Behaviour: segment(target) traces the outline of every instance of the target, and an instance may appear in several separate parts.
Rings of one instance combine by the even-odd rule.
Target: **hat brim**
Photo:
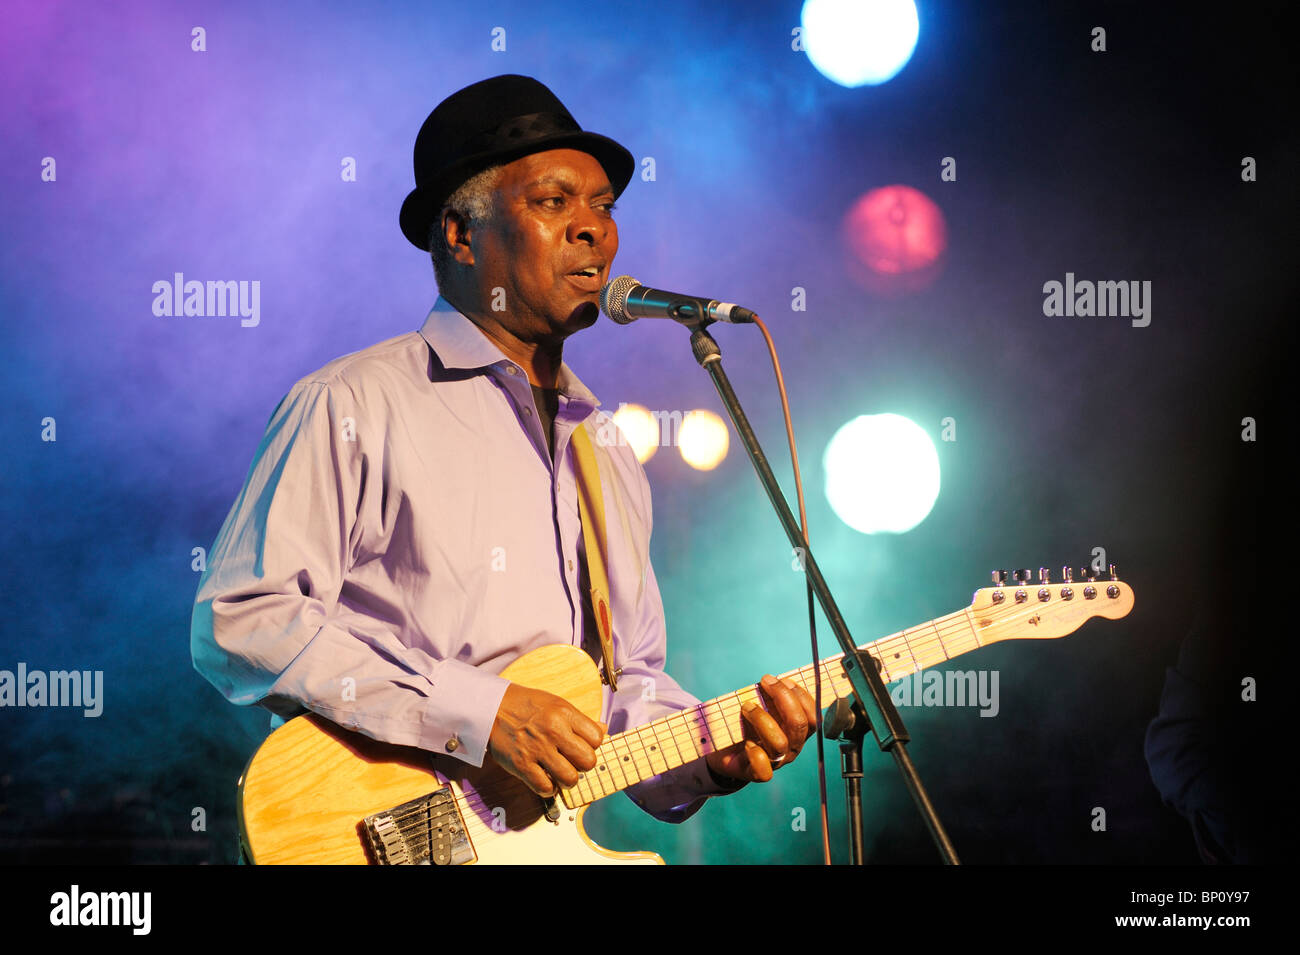
[[[590,154],[600,162],[610,180],[616,198],[624,191],[635,169],[635,159],[628,150],[610,138],[591,132],[574,132],[545,137],[515,147],[493,150],[468,156],[441,173],[435,180],[416,187],[403,201],[399,219],[402,232],[410,242],[422,251],[427,252],[429,232],[446,199],[461,185],[478,172],[495,165],[507,163],[534,153],[556,149],[572,148]]]

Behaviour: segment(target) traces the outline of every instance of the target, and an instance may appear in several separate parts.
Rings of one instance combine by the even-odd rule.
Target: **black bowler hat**
[[[459,90],[441,102],[426,119],[417,136],[414,151],[415,188],[406,198],[399,213],[402,232],[420,250],[427,251],[428,234],[446,199],[469,178],[486,168],[544,150],[570,148],[589,153],[602,164],[617,197],[625,188],[634,172],[635,160],[627,149],[605,136],[583,131],[558,98],[544,85],[532,77],[510,74],[489,78]]]

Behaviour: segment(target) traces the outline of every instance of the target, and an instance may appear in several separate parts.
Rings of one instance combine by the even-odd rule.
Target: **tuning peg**
[[[999,587],[1005,584],[1007,577],[1007,571],[1003,569],[992,571],[992,581],[994,585]]]
[[[1091,565],[1081,566],[1081,573],[1086,580],[1091,582],[1096,580],[1096,573],[1092,570]]]
[[[1018,584],[1025,585],[1031,581],[1031,573],[1028,568],[1015,570],[1013,575],[1015,580]]]
[[[1039,583],[1045,585],[1051,583],[1050,576],[1050,570],[1045,567],[1040,567],[1038,572],[1039,576]]]
[[[1067,584],[1072,583],[1073,579],[1072,574],[1072,568],[1068,565],[1064,565],[1062,569],[1062,574],[1063,582]]]
[[[1109,566],[1109,571],[1110,579],[1114,581],[1118,580],[1116,565],[1112,562]]]

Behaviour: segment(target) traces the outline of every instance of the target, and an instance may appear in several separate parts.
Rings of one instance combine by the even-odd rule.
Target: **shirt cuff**
[[[458,660],[448,659],[439,662],[435,671],[429,678],[433,688],[424,717],[425,728],[422,733],[421,748],[437,754],[446,754],[478,768],[483,765],[492,729],[503,697],[511,681]]]
[[[685,821],[697,812],[711,796],[734,793],[748,784],[744,781],[721,780],[713,774],[705,759],[702,758],[646,780],[626,790],[629,797],[643,810],[662,821],[675,824]]]

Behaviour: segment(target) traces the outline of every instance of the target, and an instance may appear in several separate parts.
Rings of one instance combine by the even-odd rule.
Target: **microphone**
[[[702,322],[754,323],[754,312],[741,306],[646,287],[630,275],[622,275],[612,280],[603,287],[600,296],[601,308],[610,319],[619,324],[629,324],[639,318],[668,318],[690,325]]]

